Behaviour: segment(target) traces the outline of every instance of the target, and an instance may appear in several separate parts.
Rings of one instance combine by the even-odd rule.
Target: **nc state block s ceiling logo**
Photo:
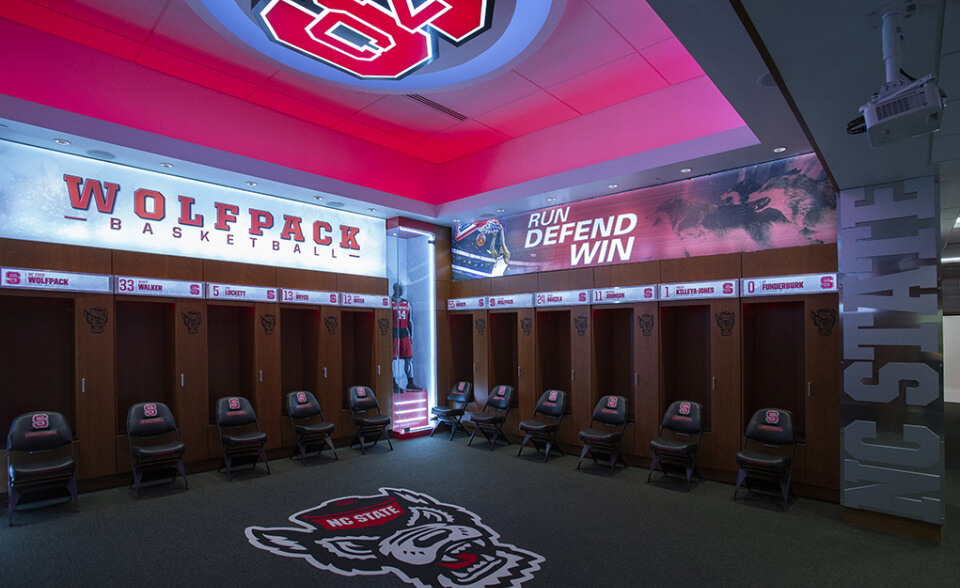
[[[316,507],[296,513],[289,518],[295,527],[247,527],[245,533],[251,545],[283,557],[304,559],[314,567],[344,576],[370,576],[394,574],[406,582],[421,588],[428,586],[461,587],[475,586],[487,588],[517,586],[532,578],[544,560],[542,556],[500,541],[497,533],[482,523],[478,515],[459,506],[443,503],[425,494],[404,489],[380,488],[378,494],[367,496],[350,496],[329,500]]]
[[[400,79],[437,58],[437,38],[441,37],[455,45],[460,45],[486,30],[490,25],[493,0],[255,0],[252,11],[261,27],[271,40],[362,79]]]

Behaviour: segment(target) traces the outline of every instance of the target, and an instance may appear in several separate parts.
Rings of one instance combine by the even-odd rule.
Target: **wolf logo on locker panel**
[[[836,322],[836,313],[833,309],[827,308],[822,308],[815,311],[811,311],[811,317],[814,323],[818,328],[818,334],[821,336],[829,336]]]
[[[485,320],[481,318],[475,320],[475,324],[478,335],[483,336],[485,331]]]
[[[187,329],[188,334],[193,335],[198,334],[201,321],[201,314],[197,311],[182,312],[182,319]]]
[[[721,332],[721,336],[731,336],[735,323],[735,313],[728,311],[723,311],[715,315],[716,322]]]
[[[299,512],[290,517],[291,527],[246,527],[245,535],[253,546],[283,557],[303,559],[314,567],[344,576],[372,576],[393,574],[406,582],[421,588],[432,586],[452,588],[474,586],[488,588],[518,586],[531,579],[544,560],[542,556],[500,541],[500,535],[483,523],[478,515],[461,507],[441,502],[425,494],[404,489],[380,488],[379,493],[371,496],[350,496],[329,500],[316,507]]]
[[[84,309],[83,314],[91,329],[91,333],[96,334],[101,334],[103,333],[108,321],[108,313],[106,309],[97,307],[97,308]]]
[[[584,336],[586,332],[588,324],[586,316],[580,315],[575,318],[574,323],[577,333],[580,337]]]
[[[381,335],[386,336],[388,331],[390,327],[389,321],[384,318],[380,318],[377,322],[378,327],[381,333]]]
[[[332,336],[336,334],[338,325],[338,321],[337,316],[332,315],[324,317],[324,324],[328,333],[328,335]]]
[[[525,317],[520,320],[520,325],[523,332],[524,336],[530,336],[532,331],[533,324],[533,320],[529,317]]]
[[[649,313],[645,313],[637,317],[638,324],[641,330],[642,335],[646,337],[651,336],[653,331],[654,325],[654,316]]]
[[[266,335],[272,335],[276,326],[276,315],[267,313],[269,314],[260,315],[260,321]]]

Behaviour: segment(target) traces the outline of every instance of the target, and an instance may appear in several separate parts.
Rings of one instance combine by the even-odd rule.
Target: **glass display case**
[[[437,372],[436,359],[436,319],[435,244],[433,232],[417,223],[403,219],[391,219],[387,225],[387,274],[391,296],[393,351],[392,369],[393,381],[393,427],[396,435],[413,434],[430,428],[429,421],[430,410],[436,403]]]

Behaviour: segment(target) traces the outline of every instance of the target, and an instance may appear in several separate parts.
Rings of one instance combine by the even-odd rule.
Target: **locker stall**
[[[513,405],[503,430],[512,436],[519,436],[518,424],[522,420],[529,419],[541,391],[537,389],[536,348],[536,311],[534,307],[534,293],[538,288],[537,275],[530,274],[500,277],[491,282],[491,295],[488,299],[490,360],[489,364],[488,389],[502,384],[514,386]],[[485,397],[478,404],[478,410],[482,409]]]
[[[473,325],[473,313],[451,312],[449,316],[450,337],[453,365],[451,387],[454,382],[463,381],[473,381],[474,370]],[[439,391],[438,401],[442,402],[450,386],[446,386],[446,390]]]
[[[738,292],[740,273],[740,253],[662,261],[659,298],[661,327],[660,416],[674,400],[692,400],[703,404],[705,429],[698,458],[698,468],[714,471],[717,478],[726,479],[738,470],[735,459],[742,437],[741,340],[741,316]]]
[[[518,369],[519,361],[518,338],[518,313],[514,311],[492,311],[488,313],[490,346],[488,379],[490,387],[502,385],[509,385],[516,390],[518,386]],[[515,394],[514,399],[514,408],[518,400]],[[478,403],[482,408],[483,402],[478,399]]]
[[[207,406],[208,422],[213,428],[213,434],[216,438],[215,417],[215,407],[218,399],[227,396],[241,396],[249,399],[259,417],[261,411],[255,391],[255,382],[258,377],[255,361],[254,345],[255,331],[255,306],[243,304],[207,303],[208,371],[208,383]],[[212,455],[219,455],[219,439],[210,450]]]
[[[280,310],[281,387],[281,412],[286,419],[286,406],[283,400],[290,391],[307,390],[317,394],[319,378],[318,364],[321,316],[320,307],[297,307],[281,306]]]
[[[340,314],[342,326],[341,331],[342,366],[341,373],[342,382],[341,391],[341,406],[342,410],[348,410],[347,391],[349,387],[358,385],[372,387],[376,393],[376,371],[374,342],[375,338],[376,320],[374,309],[350,309],[342,308]]]

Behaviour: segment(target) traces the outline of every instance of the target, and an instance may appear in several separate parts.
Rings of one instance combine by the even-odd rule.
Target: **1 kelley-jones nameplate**
[[[696,299],[725,298],[738,298],[738,280],[734,279],[703,282],[660,284],[660,301]]]
[[[592,304],[608,304],[642,302],[649,302],[656,301],[658,297],[658,285],[654,284],[652,285],[625,287],[615,287],[596,289],[592,290]]]
[[[119,295],[131,295],[184,298],[204,298],[203,282],[196,282],[147,278],[128,276],[115,276],[114,287],[114,292]]]
[[[337,305],[339,302],[339,293],[335,292],[304,290],[300,290],[281,288],[280,293],[281,302],[288,303],[319,305]]]
[[[487,301],[487,297],[475,297],[471,298],[448,299],[448,311],[471,310],[481,310],[486,308]]]
[[[206,290],[206,298],[210,299],[261,302],[278,302],[277,288],[270,288],[245,285],[237,285],[213,283],[208,283]]]
[[[741,292],[743,297],[800,294],[811,294],[837,292],[837,273],[827,273],[825,274],[814,274],[750,278],[742,278],[741,283]]]
[[[106,275],[77,273],[15,268],[2,268],[0,276],[0,287],[19,289],[73,292],[106,293],[112,293],[112,276]]]

